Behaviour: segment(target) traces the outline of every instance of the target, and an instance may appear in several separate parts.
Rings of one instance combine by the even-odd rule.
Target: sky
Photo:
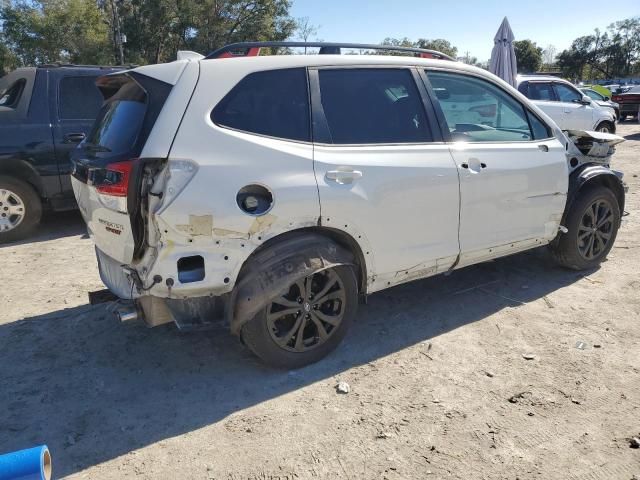
[[[507,17],[517,40],[530,39],[545,49],[550,44],[555,46],[558,53],[569,46],[574,38],[592,33],[595,28],[603,30],[612,22],[640,15],[640,1],[636,0],[613,2],[586,0],[531,0],[527,1],[465,0],[434,1],[430,0],[292,0],[291,15],[295,17],[309,17],[310,23],[319,27],[317,38],[328,42],[379,43],[387,37],[418,39],[445,38],[458,48],[458,56],[465,56],[467,52],[481,61],[489,60],[493,43],[493,38],[503,18]]]

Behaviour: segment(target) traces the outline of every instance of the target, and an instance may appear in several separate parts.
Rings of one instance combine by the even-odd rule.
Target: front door
[[[451,143],[451,153],[459,169],[461,198],[460,227],[461,266],[526,248],[538,242],[542,244],[556,236],[566,200],[568,171],[563,146],[552,134],[551,129],[517,100],[499,86],[476,76],[443,71],[431,71],[426,75],[437,96],[446,97],[468,95],[469,103],[467,122],[457,114],[454,121],[445,108],[440,112],[447,122]],[[493,123],[478,123],[474,105],[480,101],[494,106],[495,116]]]
[[[451,267],[458,255],[459,188],[458,173],[448,148],[440,136],[432,107],[425,109],[426,90],[413,68],[321,68],[310,71],[314,125],[314,163],[320,198],[322,224],[348,232],[365,247],[371,281],[369,291],[439,272]]]
[[[590,104],[586,105],[581,102],[583,94],[576,89],[563,83],[558,82],[554,82],[553,86],[560,105],[562,106],[565,119],[563,129],[590,130],[594,129],[593,120],[593,106]]]
[[[54,143],[61,185],[61,193],[63,198],[73,198],[70,176],[71,171],[70,154],[84,138],[88,135],[103,101],[103,97],[95,84],[96,74],[87,74],[75,73],[71,76],[63,76],[61,70],[58,75],[52,75],[54,80],[50,84],[50,98],[56,98],[58,102],[51,102],[53,125]]]

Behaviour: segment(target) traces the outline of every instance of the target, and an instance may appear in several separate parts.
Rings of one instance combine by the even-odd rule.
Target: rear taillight
[[[620,103],[622,101],[622,97],[620,96],[615,95],[612,97],[612,101],[617,102],[615,103]]]
[[[109,164],[104,168],[97,171],[92,182],[98,192],[104,195],[120,197],[127,197],[128,193],[131,175],[136,159],[126,161]]]

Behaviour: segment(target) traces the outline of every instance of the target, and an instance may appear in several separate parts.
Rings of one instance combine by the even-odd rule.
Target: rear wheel
[[[33,188],[25,182],[11,177],[4,176],[0,176],[0,243],[14,241],[24,238],[30,234],[40,222],[42,211],[42,205],[39,197]]]
[[[358,297],[357,292],[357,282],[352,268],[347,266],[336,266],[313,274],[288,286],[282,295],[274,299],[250,321],[242,328],[242,338],[249,349],[269,365],[280,368],[299,368],[318,361],[337,347],[344,337],[356,313]]]
[[[579,193],[578,197],[572,206],[566,220],[567,233],[561,235],[550,246],[554,259],[562,266],[578,270],[588,269],[597,267],[606,257],[613,246],[620,223],[621,214],[617,200],[611,190],[603,186],[595,186]]]

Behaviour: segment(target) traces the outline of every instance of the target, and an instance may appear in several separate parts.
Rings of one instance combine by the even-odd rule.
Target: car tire
[[[255,315],[242,329],[241,338],[245,345],[266,364],[274,368],[295,369],[317,362],[335,349],[342,341],[355,317],[358,303],[358,287],[354,270],[349,266],[339,265],[315,273],[289,286],[288,290]],[[308,290],[311,298],[314,294],[323,295],[318,304],[313,302],[313,298],[301,299]],[[331,298],[322,303],[322,298]]]
[[[617,198],[609,188],[597,185],[580,192],[571,206],[565,221],[568,232],[559,234],[550,246],[551,253],[557,263],[564,267],[576,270],[586,270],[596,268],[606,257],[612,248],[616,238],[621,218],[621,214]]]
[[[607,121],[603,121],[597,126],[596,131],[603,133],[614,133],[615,131],[615,125],[611,122]]]
[[[42,214],[42,204],[40,198],[34,189],[27,183],[23,181],[12,177],[4,176],[0,176],[0,243],[12,242],[26,238],[29,234],[33,232],[40,222]]]

